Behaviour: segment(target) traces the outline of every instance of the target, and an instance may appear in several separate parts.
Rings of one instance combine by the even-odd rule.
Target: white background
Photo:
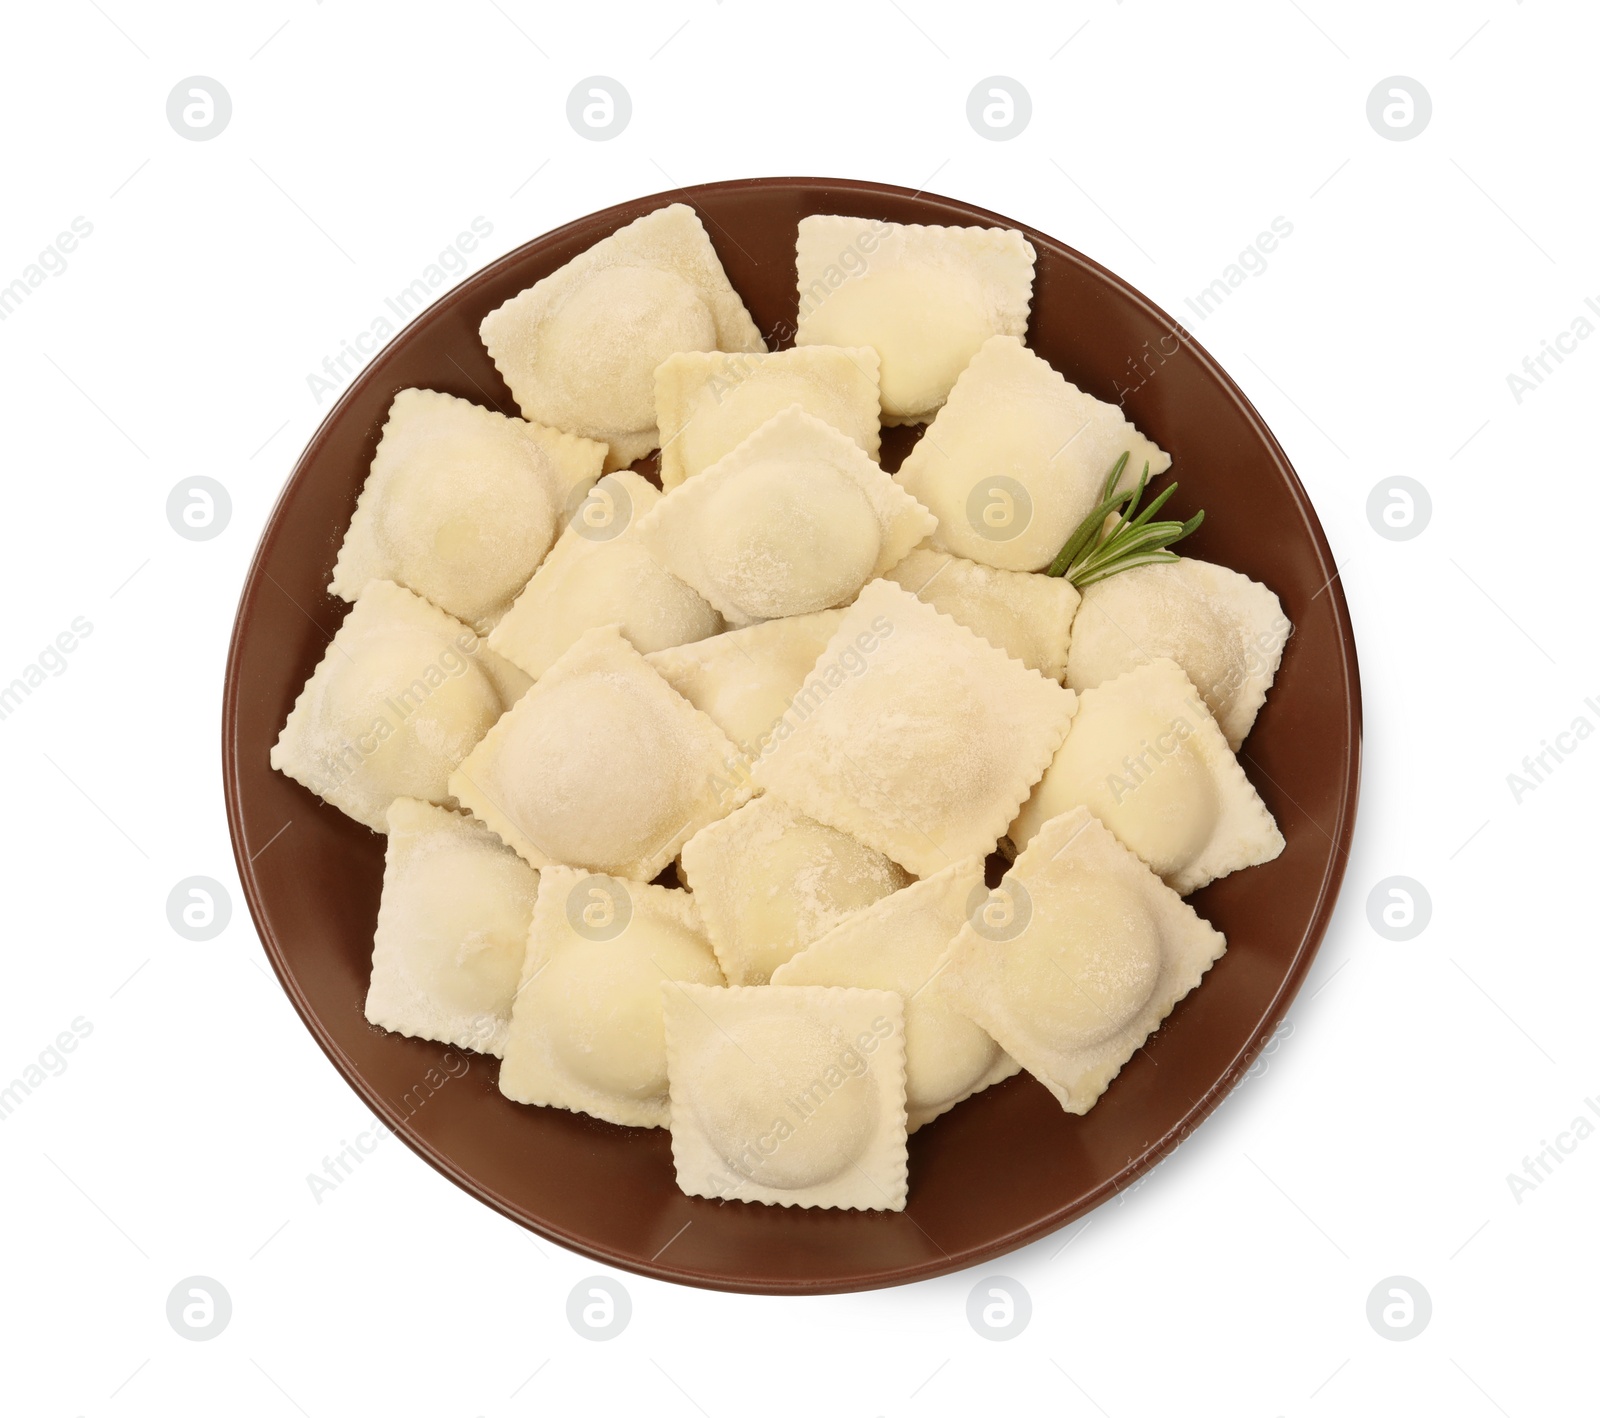
[[[1518,803],[1505,776],[1600,698],[1593,629],[1594,395],[1600,340],[1587,341],[1519,403],[1506,377],[1597,299],[1593,7],[1489,0],[1434,6],[1282,0],[1225,5],[1074,0],[1052,5],[674,0],[635,8],[466,0],[450,5],[63,3],[6,12],[4,284],[78,215],[94,232],[0,327],[6,466],[0,682],[20,673],[78,615],[94,631],[0,727],[6,794],[7,972],[0,998],[0,1083],[20,1073],[80,1015],[93,1032],[0,1126],[6,1230],[0,1406],[18,1414],[506,1415],[545,1412],[948,1414],[988,1410],[1002,1393],[1061,1414],[1529,1414],[1590,1406],[1600,1138],[1587,1140],[1519,1201],[1505,1179],[1600,1094],[1592,860],[1600,742],[1590,739]],[[1308,486],[1340,561],[1360,643],[1367,731],[1362,809],[1345,895],[1285,1038],[1225,1107],[1135,1192],[990,1269],[1027,1286],[1033,1321],[1009,1343],[982,1339],[965,1318],[974,1273],[862,1296],[783,1301],[698,1292],[625,1276],[633,1322],[608,1344],[579,1338],[564,1317],[568,1292],[597,1268],[501,1220],[391,1140],[319,1206],[305,1177],[372,1119],[324,1059],[269,974],[240,897],[223,818],[217,747],[222,666],[239,584],[279,485],[324,412],[306,379],[478,215],[494,225],[477,264],[579,214],[678,183],[786,172],[870,178],[957,195],[1045,229],[1110,266],[1186,322],[1261,408]],[[1012,76],[1032,93],[1032,123],[1013,141],[985,141],[966,120],[967,93],[987,75]],[[595,73],[628,87],[634,118],[614,142],[585,142],[565,120],[568,90]],[[180,939],[164,913],[171,886],[196,873],[227,885],[233,923],[208,944]],[[165,521],[168,490],[199,473],[229,488],[233,521],[214,541],[186,542]],[[197,73],[227,86],[234,118],[214,141],[185,142],[164,116],[171,87]],[[1415,540],[1386,541],[1367,522],[1368,491],[1401,472],[1430,489],[1433,521]],[[233,1321],[210,1343],[180,1338],[164,1313],[174,1283],[200,1273],[228,1289]],[[1385,941],[1368,925],[1367,892],[1391,874],[1425,884],[1433,919],[1412,942]],[[1388,142],[1366,120],[1367,94],[1391,74],[1426,85],[1434,116],[1420,137]],[[1277,215],[1294,226],[1267,266],[1202,322],[1186,306]],[[1374,1332],[1366,1297],[1395,1274],[1432,1295],[1432,1323],[1407,1343]]]

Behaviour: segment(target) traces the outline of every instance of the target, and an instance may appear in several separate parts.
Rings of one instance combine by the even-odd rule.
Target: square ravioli
[[[354,602],[368,582],[379,578],[397,582],[478,629],[487,630],[506,610],[551,547],[566,510],[600,476],[606,446],[500,414],[446,394],[415,388],[401,390],[395,398],[334,568],[330,591]]]
[[[888,578],[1030,668],[1059,683],[1065,677],[1071,629],[1081,599],[1078,590],[1065,578],[999,570],[924,546],[913,551],[886,574]]]
[[[653,879],[697,830],[733,810],[748,797],[737,750],[720,729],[673,690],[612,625],[585,632],[489,732],[449,779],[453,794],[535,868],[561,863],[639,881]]]
[[[918,876],[929,876],[954,861],[990,852],[1065,736],[1076,704],[1074,694],[1024,666],[889,580],[870,583],[850,609],[774,733],[771,749],[753,766],[752,781],[814,818],[874,847]]]
[[[910,878],[883,854],[765,795],[701,829],[682,849],[681,876],[694,894],[721,968],[732,985],[766,984],[773,970],[849,915],[900,889]]]
[[[448,782],[452,772],[528,685],[528,677],[490,651],[465,625],[406,589],[384,580],[367,585],[301,692],[270,755],[270,765],[376,832],[385,832],[387,807],[398,797],[411,797],[446,806],[455,804]]]
[[[997,228],[908,225],[836,215],[815,215],[800,219],[797,240],[799,303],[796,345],[873,346],[881,358],[880,393],[885,424],[923,423],[943,404],[958,376],[988,336],[1023,336],[1029,319],[1035,252],[1019,231]]]
[[[504,1048],[540,876],[484,826],[453,811],[410,798],[398,798],[388,808],[385,865],[365,1014],[370,1023],[396,1032],[500,1056]]]
[[[883,574],[933,530],[935,518],[845,435],[795,405],[777,414],[716,463],[663,498],[639,523],[638,538],[663,566],[694,588],[733,625],[808,613],[849,603],[866,582]]]
[[[952,999],[1054,1095],[1068,1113],[1086,1114],[1126,1062],[1226,950],[1226,940],[1119,842],[1086,808],[1078,807],[1046,823],[993,892],[994,909],[978,913],[963,926],[951,946],[951,962],[939,983]]]
[[[672,204],[638,218],[489,313],[479,327],[483,343],[526,418],[608,444],[607,469],[626,467],[658,446],[654,398],[654,370],[679,351],[765,351],[765,345],[744,304],[733,289],[697,215],[685,204]]]
[[[665,1008],[672,1147],[678,1185],[687,1195],[788,1206],[872,1210],[903,1210],[907,1191],[903,1010],[900,996],[890,991],[813,987],[712,988],[667,982],[661,985]]]
[[[645,659],[681,694],[715,721],[748,757],[754,758],[766,749],[771,732],[789,709],[793,699],[846,612],[841,608],[765,622],[713,636],[695,643],[648,653]]]
[[[1067,683],[1076,690],[1092,689],[1155,657],[1175,660],[1199,691],[1235,753],[1248,734],[1274,680],[1291,627],[1276,596],[1268,588],[1229,568],[1186,557],[1174,562],[1136,567],[1094,584],[1085,591],[1073,626],[1066,673]]]
[[[1079,390],[1017,339],[1001,335],[986,341],[956,382],[944,407],[906,458],[898,475],[903,485],[939,518],[934,545],[987,565],[1015,571],[1045,570],[1085,517],[1098,505],[1105,480],[1121,453],[1129,460],[1119,485],[1132,485],[1147,462],[1152,477],[1169,469],[1172,459],[1128,422],[1121,409]]]
[[[875,349],[816,346],[771,353],[680,353],[665,360],[655,372],[656,410],[661,443],[660,466],[662,486],[667,492],[722,458],[770,418],[794,403],[846,435],[876,462],[880,445],[878,374],[879,358]]]
[[[1017,848],[1025,847],[1043,823],[1076,806],[1086,806],[1172,888],[1183,896],[1232,871],[1275,859],[1286,845],[1275,821],[1248,780],[1203,700],[1177,664],[1165,658],[1151,661],[1080,695],[1070,733],[1017,817],[1009,835]]]
[[[949,962],[949,945],[971,914],[988,902],[983,860],[975,856],[910,885],[851,915],[773,972],[773,986],[814,985],[894,990],[904,999],[906,1050],[906,1099],[908,1132],[912,1132],[976,1093],[1017,1073],[1020,1066],[981,1028],[961,1013],[939,987],[939,977]]]
[[[624,1126],[665,1127],[668,1123],[667,1068],[662,999],[663,980],[720,987],[723,978],[701,929],[693,898],[684,892],[554,865],[543,870],[499,1080],[501,1093],[519,1103],[565,1108]]]
[[[626,470],[602,477],[575,512],[550,553],[489,636],[490,647],[538,679],[587,629],[616,623],[636,649],[645,652],[700,640],[723,629],[722,617],[693,589],[658,563],[637,536],[638,522],[663,498],[659,490],[638,474]]]

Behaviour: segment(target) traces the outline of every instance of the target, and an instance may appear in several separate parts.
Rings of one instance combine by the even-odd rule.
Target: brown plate
[[[252,915],[274,968],[309,1029],[354,1090],[424,1158],[476,1197],[539,1234],[607,1264],[685,1283],[748,1292],[836,1292],[894,1284],[973,1266],[1071,1222],[1147,1171],[1218,1105],[1271,1035],[1305,976],[1329,920],[1348,856],[1358,789],[1361,711],[1354,639],[1332,556],[1312,507],[1277,441],[1231,379],[1175,322],[1115,276],[1053,238],[1022,226],[1038,255],[1029,343],[1058,370],[1100,399],[1119,400],[1140,429],[1172,453],[1182,515],[1203,505],[1208,518],[1184,551],[1243,571],[1276,591],[1295,627],[1275,685],[1241,758],[1288,841],[1277,861],[1224,878],[1189,899],[1228,936],[1227,953],[1083,1118],[1066,1115],[1038,1082],[1022,1074],[966,1103],[910,1139],[910,1198],[904,1213],[812,1211],[686,1198],[675,1187],[667,1132],[619,1128],[575,1113],[514,1105],[496,1090],[497,1062],[372,1028],[363,1016],[385,841],[268,767],[269,748],[347,608],[324,589],[394,393],[411,385],[442,390],[516,415],[516,407],[476,336],[484,314],[619,227],[673,199],[699,211],[733,284],[774,346],[793,343],[796,221],[809,213],[844,213],[906,223],[1022,225],[953,199],[861,182],[790,178],[732,181],[642,198],[573,222],[508,254],[430,307],[377,355],[318,428],[270,517],[242,592],[225,678],[223,776],[234,852]],[[895,467],[915,433],[901,430],[886,443],[886,465]]]

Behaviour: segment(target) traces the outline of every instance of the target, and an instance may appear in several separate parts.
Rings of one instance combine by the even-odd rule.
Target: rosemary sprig
[[[1125,570],[1144,565],[1177,561],[1179,556],[1166,548],[1191,534],[1204,520],[1203,509],[1184,522],[1151,520],[1177,489],[1175,482],[1164,489],[1141,511],[1137,510],[1145,492],[1149,475],[1148,461],[1136,485],[1114,492],[1129,459],[1125,451],[1112,467],[1104,484],[1099,504],[1083,520],[1047,569],[1048,576],[1066,576],[1079,590]],[[1106,523],[1114,514],[1118,520],[1108,530]]]

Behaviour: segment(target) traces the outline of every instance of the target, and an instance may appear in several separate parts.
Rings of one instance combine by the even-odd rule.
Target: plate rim
[[[394,1135],[456,1186],[513,1222],[585,1258],[648,1278],[733,1293],[783,1295],[851,1293],[915,1283],[979,1266],[1073,1223],[1155,1168],[1212,1114],[1251,1067],[1286,1015],[1323,943],[1348,870],[1359,801],[1363,750],[1363,711],[1359,662],[1351,618],[1333,553],[1309,495],[1268,423],[1224,368],[1188,329],[1119,275],[1057,238],[965,200],[888,183],[810,175],[726,179],[635,196],[531,236],[442,294],[395,331],[355,376],[303,446],[268,513],[242,583],[229,638],[221,708],[223,794],[232,853],[256,935],[280,984],[302,1022],[342,1078]],[[622,1255],[525,1213],[410,1130],[406,1118],[371,1086],[323,1025],[292,973],[269,917],[251,861],[245,856],[239,751],[235,732],[241,695],[242,628],[269,575],[265,562],[286,529],[279,516],[300,477],[356,396],[375,380],[410,331],[493,280],[534,244],[554,244],[581,227],[639,208],[681,201],[695,208],[699,194],[773,187],[829,190],[937,202],[973,218],[1022,232],[1118,290],[1174,333],[1239,409],[1275,461],[1322,566],[1334,568],[1326,587],[1336,624],[1339,662],[1348,691],[1342,697],[1348,749],[1335,823],[1329,835],[1334,846],[1290,967],[1243,1048],[1176,1123],[1094,1190],[1025,1226],[953,1256],[841,1281],[758,1283]]]

